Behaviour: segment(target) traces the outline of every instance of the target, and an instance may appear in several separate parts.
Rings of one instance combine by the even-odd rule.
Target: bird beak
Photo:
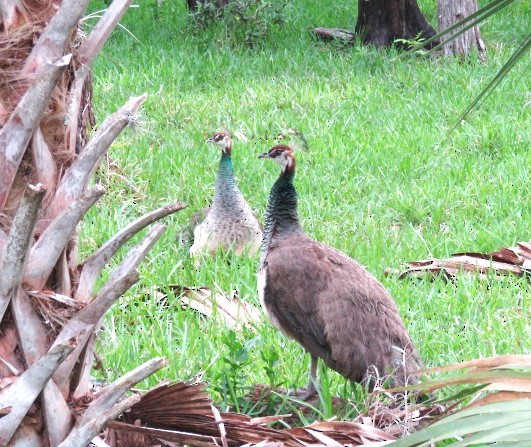
[[[215,141],[214,138],[215,137],[211,137],[209,138],[204,142],[207,143],[213,143]]]
[[[260,158],[270,158],[269,152],[265,152],[261,154],[257,157]]]

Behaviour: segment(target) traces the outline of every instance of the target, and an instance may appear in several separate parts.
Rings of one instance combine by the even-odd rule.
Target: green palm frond
[[[457,441],[448,445],[452,447],[496,445],[501,446],[531,446],[531,399],[527,398],[488,404],[478,407],[473,407],[444,418],[428,427],[411,435],[389,444],[388,447],[413,447],[432,446],[437,442],[453,438]]]
[[[478,360],[427,370],[427,373],[452,371],[459,369],[467,370],[448,377],[427,382],[407,388],[409,390],[422,390],[427,392],[464,383],[468,387],[455,393],[444,401],[454,403],[447,410],[446,415],[431,425],[411,435],[389,444],[390,447],[413,447],[434,446],[437,442],[446,440],[444,445],[454,447],[494,445],[512,447],[531,446],[531,356],[527,355],[518,356],[501,356]],[[464,404],[465,398],[469,401]],[[451,440],[455,441],[448,445]]]
[[[471,28],[485,21],[501,10],[512,4],[515,0],[494,0],[489,3],[472,14],[457,23],[426,40],[413,44],[409,50],[403,56],[414,54],[425,56],[431,54],[452,40],[464,33]],[[518,61],[522,59],[525,54],[531,48],[531,32],[506,63],[495,76],[493,80],[484,88],[464,111],[460,115],[450,130],[454,130],[470,113],[483,100],[489,95],[511,70]],[[435,40],[440,42],[428,51],[424,49]]]
[[[465,110],[460,115],[451,130],[454,130],[468,115],[478,104],[490,94],[509,72],[514,66],[525,54],[531,48],[531,34],[530,32],[522,43],[506,63],[495,76],[491,82],[485,87]]]

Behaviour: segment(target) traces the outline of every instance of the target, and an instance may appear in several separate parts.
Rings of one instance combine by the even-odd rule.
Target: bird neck
[[[261,257],[263,262],[268,251],[270,243],[274,238],[287,236],[299,232],[303,232],[299,222],[297,208],[297,194],[293,182],[295,169],[286,168],[272,187],[269,197],[266,213],[265,225],[263,236]]]
[[[218,168],[216,183],[216,187],[213,202],[215,204],[223,204],[240,194],[234,178],[234,171],[230,152],[229,154],[222,152]]]

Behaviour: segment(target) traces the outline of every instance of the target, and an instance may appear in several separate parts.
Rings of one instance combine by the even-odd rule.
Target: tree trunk
[[[355,28],[355,32],[361,36],[363,44],[372,44],[379,48],[390,47],[397,39],[414,40],[421,38],[426,39],[436,35],[435,31],[428,23],[422,14],[416,0],[359,0],[358,5],[358,16]],[[396,42],[397,46],[408,46],[402,42]]]
[[[456,56],[463,59],[474,49],[478,49],[478,57],[484,61],[486,48],[480,33],[479,26],[474,26],[449,42],[442,47],[443,56]],[[443,31],[477,11],[477,0],[438,0],[438,20],[439,32]],[[460,28],[447,36],[446,38],[456,33]]]
[[[130,4],[130,0],[114,0],[87,37],[81,40],[77,30],[89,0],[0,0],[0,162],[0,360],[0,445],[83,447],[111,420],[134,404],[139,397],[123,398],[131,386],[164,366],[164,359],[153,359],[94,395],[90,376],[92,364],[95,333],[102,318],[114,301],[138,280],[137,267],[166,228],[160,224],[155,225],[96,293],[94,287],[99,274],[116,251],[140,230],[159,219],[184,207],[182,203],[166,206],[140,218],[118,234],[80,265],[77,259],[77,226],[87,211],[105,192],[101,185],[90,186],[91,176],[115,138],[131,122],[147,96],[132,98],[119,110],[104,121],[87,141],[87,126],[92,127],[90,70],[95,57]]]

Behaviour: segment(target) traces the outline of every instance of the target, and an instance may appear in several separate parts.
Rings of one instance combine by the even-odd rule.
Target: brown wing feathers
[[[310,353],[323,359],[328,366],[354,381],[361,382],[371,364],[376,366],[382,375],[394,367],[392,359],[400,360],[400,352],[392,346],[403,349],[417,361],[407,332],[399,316],[395,303],[382,285],[360,265],[337,250],[319,243],[304,235],[297,235],[279,244],[273,244],[266,260],[267,275],[265,301],[278,320],[284,332],[299,342]]]
[[[358,263],[339,251],[308,237],[300,226],[297,211],[297,195],[293,182],[296,166],[293,150],[289,146],[277,145],[259,157],[275,160],[281,167],[281,173],[270,192],[266,216],[259,279],[261,299],[271,319],[287,334],[299,342],[312,356],[321,358],[331,368],[358,383],[368,376],[368,369],[374,366],[380,375],[384,375],[398,368],[392,377],[395,385],[401,385],[406,377],[418,369],[419,360],[393,300],[383,286]],[[316,372],[311,368],[311,380]],[[368,385],[375,385],[371,379]]]

